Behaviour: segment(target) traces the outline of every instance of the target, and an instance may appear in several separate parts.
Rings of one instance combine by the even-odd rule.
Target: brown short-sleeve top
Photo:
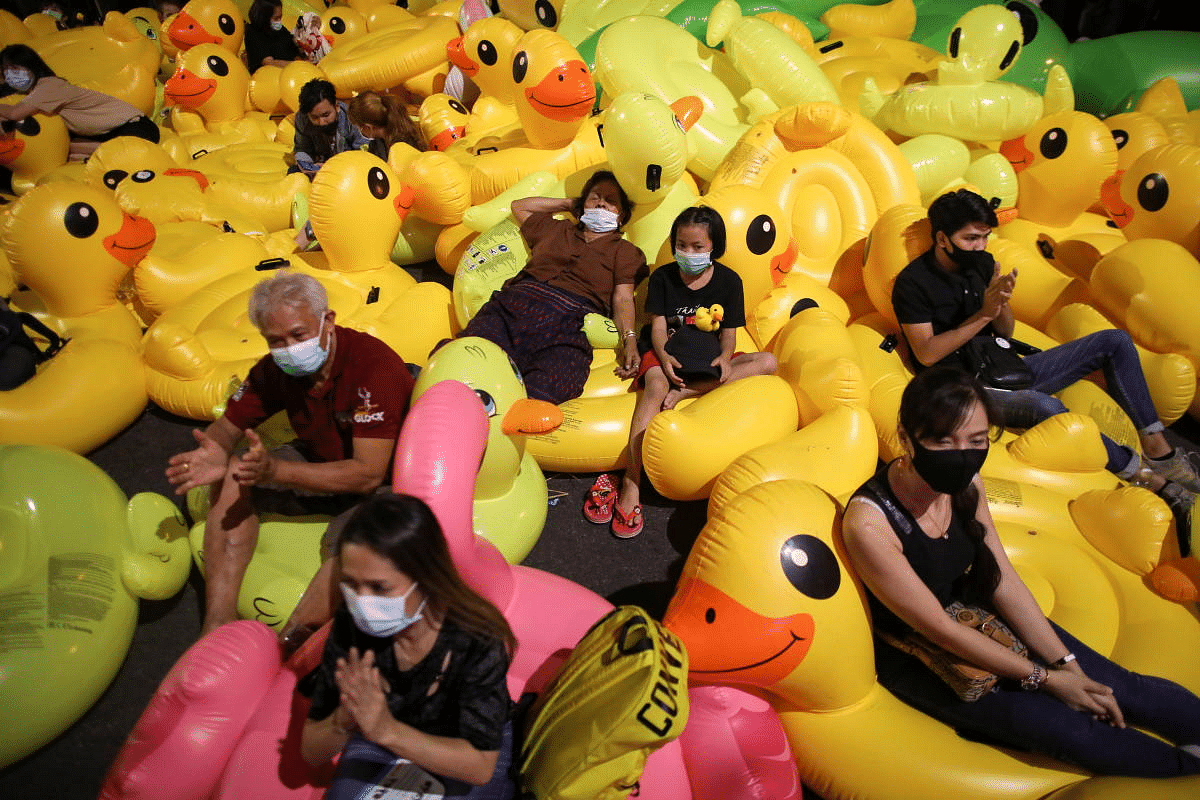
[[[525,267],[513,280],[532,278],[584,298],[603,314],[611,315],[611,297],[616,284],[636,284],[646,276],[648,270],[644,254],[637,246],[625,240],[618,231],[604,235],[587,242],[582,231],[570,221],[555,219],[551,213],[532,213],[522,225],[521,232],[529,247],[531,254]]]

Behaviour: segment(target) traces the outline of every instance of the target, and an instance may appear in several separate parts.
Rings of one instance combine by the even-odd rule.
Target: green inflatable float
[[[83,457],[61,448],[26,445],[0,445],[0,709],[0,768],[9,765],[49,742],[88,710],[114,678],[128,650],[138,615],[138,599],[166,599],[177,593],[188,578],[191,562],[186,527],[177,507],[162,495],[142,493],[127,501],[123,492],[103,471]]]

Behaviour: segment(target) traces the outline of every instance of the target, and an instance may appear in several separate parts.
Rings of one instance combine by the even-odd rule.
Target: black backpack
[[[38,365],[55,355],[69,340],[64,339],[30,313],[13,311],[6,303],[0,300],[0,391],[15,389],[34,375]],[[44,350],[27,332],[27,328],[46,341]]]

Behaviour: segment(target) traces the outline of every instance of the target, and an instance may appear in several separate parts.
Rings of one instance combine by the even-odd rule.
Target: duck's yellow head
[[[402,224],[412,207],[414,196],[412,188],[403,184],[387,163],[370,153],[356,150],[341,153],[328,160],[313,180],[309,202],[312,226],[333,270],[348,272],[360,271],[386,265]]]
[[[1117,167],[1117,149],[1110,131],[1096,116],[1079,111],[1060,111],[1043,117],[1022,136],[1005,141],[999,149],[1017,172],[1019,188],[1017,206],[1021,217],[1037,223],[1062,227],[1069,225],[1082,213],[1099,201],[1102,184],[1112,176]]]
[[[14,123],[11,131],[5,131],[0,137],[0,164],[13,171],[13,190],[19,194],[32,187],[17,180],[21,176],[36,177],[66,162],[70,144],[69,133],[65,124],[58,115],[35,114]]]
[[[944,85],[974,85],[998,79],[1014,65],[1026,41],[1023,26],[1018,16],[1001,5],[983,5],[972,9],[962,16],[949,35],[946,50],[949,60],[938,64],[938,83]]]
[[[1185,144],[1168,144],[1146,152],[1136,159],[1125,173],[1118,173],[1105,186],[1102,198],[1106,210],[1110,217],[1129,239],[1160,238],[1178,243],[1200,258],[1200,201],[1194,188],[1200,184],[1200,146]]]
[[[169,23],[166,31],[171,43],[181,52],[202,44],[217,45],[236,58],[241,48],[244,35],[244,24],[242,12],[232,0],[189,0],[186,5]]]
[[[870,629],[863,600],[843,565],[842,550],[834,535],[841,518],[836,502],[814,485],[797,479],[762,483],[722,504],[703,529],[688,556],[677,589],[664,617],[664,624],[683,639],[689,654],[691,682],[719,685],[732,684],[762,689],[782,698],[788,706],[804,710],[837,710],[862,698],[875,682]]]
[[[525,31],[510,20],[502,17],[491,16],[472,23],[461,36],[447,43],[448,60],[476,83],[483,95],[492,96],[505,103],[511,103],[513,99],[512,60],[514,46]]]
[[[164,98],[166,103],[176,105],[199,113],[207,123],[217,123],[240,119],[245,115],[250,78],[248,71],[239,58],[231,55],[220,46],[212,44],[200,44],[181,54],[176,61],[176,72],[164,83]]]
[[[729,185],[703,196],[700,202],[717,210],[722,216],[726,229],[726,251],[720,261],[735,270],[742,278],[746,314],[750,314],[755,305],[791,271],[797,255],[797,247],[793,239],[790,222],[782,209],[762,191],[745,185]]]
[[[514,44],[511,73],[517,112],[530,143],[535,147],[556,148],[564,146],[575,136],[580,126],[591,113],[596,97],[595,83],[591,72],[576,49],[563,37],[551,30],[537,29],[526,33]]]
[[[110,192],[77,182],[57,181],[35,187],[15,203],[4,224],[2,239],[6,254],[17,276],[41,298],[49,312],[60,317],[80,316],[111,304],[115,298],[118,286],[128,271],[149,252],[156,239],[155,227],[149,221],[123,212]]]

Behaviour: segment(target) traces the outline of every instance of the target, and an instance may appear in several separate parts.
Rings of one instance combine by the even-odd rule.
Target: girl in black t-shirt
[[[422,770],[421,779],[441,782],[446,797],[466,796],[472,785],[488,787],[487,797],[504,796],[511,753],[510,699],[505,677],[515,640],[503,614],[464,583],[453,564],[438,521],[424,501],[405,495],[376,494],[362,503],[345,524],[336,547],[345,606],[337,612],[321,664],[300,683],[299,690],[313,698],[300,743],[304,759],[315,766],[343,753],[328,798],[356,796],[406,760]]]
[[[592,486],[585,501],[584,514],[592,523],[611,523],[611,531],[619,538],[631,538],[642,531],[643,517],[640,503],[641,451],[643,435],[653,416],[686,398],[699,396],[726,382],[753,375],[773,374],[778,362],[769,352],[735,353],[736,329],[745,325],[742,283],[737,273],[716,261],[725,251],[725,227],[718,211],[703,206],[686,208],[673,222],[670,234],[676,262],[657,268],[649,278],[645,309],[651,320],[643,329],[640,348],[643,352],[637,381],[643,388],[631,420],[628,463],[618,495],[612,476],[603,473]]]

